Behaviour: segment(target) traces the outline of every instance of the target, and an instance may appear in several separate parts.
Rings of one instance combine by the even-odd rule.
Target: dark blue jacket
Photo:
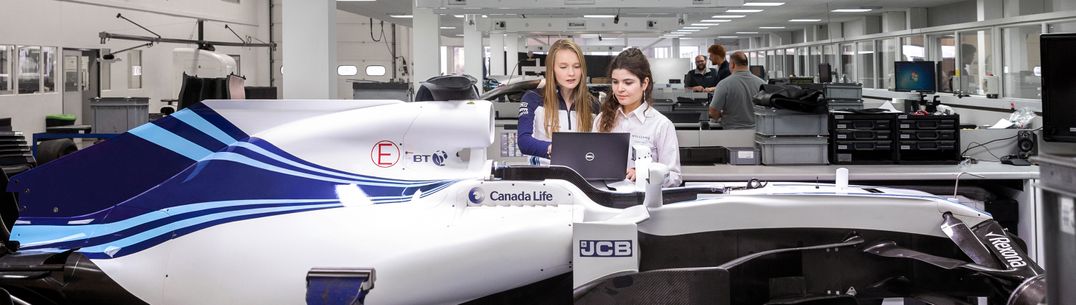
[[[535,114],[538,109],[543,107],[544,102],[542,90],[537,89],[527,91],[522,98],[519,113],[517,132],[517,140],[520,151],[527,155],[548,158],[548,147],[552,144],[550,140],[537,139],[533,136],[535,128],[544,128],[544,126],[535,126]],[[580,130],[580,126],[574,126],[572,120],[560,120],[560,131],[575,131]],[[572,113],[576,109],[567,109],[566,104],[558,90],[557,96],[559,103],[558,111],[567,112],[567,117],[570,118]],[[596,98],[592,98],[592,110],[596,116],[600,110],[600,105]]]

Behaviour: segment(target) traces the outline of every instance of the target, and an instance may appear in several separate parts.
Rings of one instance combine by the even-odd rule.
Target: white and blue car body
[[[653,193],[598,189],[563,167],[495,167],[485,157],[494,136],[491,102],[481,100],[440,102],[279,100],[275,101],[209,101],[139,127],[117,137],[11,178],[6,191],[18,193],[17,215],[3,214],[10,232],[0,257],[0,286],[16,303],[41,304],[598,304],[627,303],[728,304],[879,304],[883,298],[904,297],[960,303],[988,296],[992,305],[1035,298],[1043,270],[1027,258],[1020,243],[984,213],[926,193],[899,189],[772,182],[749,188],[737,185],[667,189]]]

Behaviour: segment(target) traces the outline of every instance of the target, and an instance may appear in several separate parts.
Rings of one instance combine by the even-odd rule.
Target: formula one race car
[[[0,260],[0,301],[31,304],[563,304],[880,304],[884,298],[907,297],[934,304],[969,304],[985,296],[991,304],[1038,304],[1044,294],[1043,271],[1027,257],[1022,241],[1003,230],[988,214],[927,193],[890,188],[820,184],[761,182],[661,189],[660,182],[642,181],[642,188],[615,190],[592,185],[567,167],[497,166],[486,160],[486,150],[495,137],[490,102],[480,100],[406,103],[398,101],[283,101],[207,101],[11,178],[7,191],[18,194],[17,215],[7,211]],[[646,170],[652,178],[663,177],[664,169],[657,165]]]

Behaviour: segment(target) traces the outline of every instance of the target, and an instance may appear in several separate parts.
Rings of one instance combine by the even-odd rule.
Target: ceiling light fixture
[[[614,18],[617,16],[613,15],[583,15],[584,18]]]
[[[707,29],[707,27],[689,26],[685,27],[683,27],[683,29],[687,29],[698,30]]]
[[[761,12],[764,10],[760,9],[730,9],[725,12],[732,13],[756,13]]]
[[[733,39],[740,38],[737,36],[717,36],[717,38],[722,39]]]
[[[413,18],[413,16],[411,15],[404,15],[390,14],[389,16],[393,18]]]
[[[836,9],[832,10],[832,12],[839,13],[855,13],[868,12],[872,11],[872,9],[866,8],[860,8],[856,9]]]
[[[771,7],[780,6],[786,4],[783,2],[746,2],[742,5],[744,6],[753,7]]]
[[[734,32],[737,34],[745,35],[749,35],[760,34],[757,32]]]
[[[678,31],[682,32],[698,32],[701,30],[697,29],[682,29]]]
[[[457,28],[453,26],[452,26],[440,26],[439,28],[443,30],[453,30]]]
[[[822,20],[820,19],[790,19],[789,22],[819,22]]]
[[[783,26],[761,26],[760,29],[785,29],[785,27]]]
[[[731,22],[731,20],[725,19],[704,19],[706,20],[702,20],[699,22],[708,23],[718,23],[727,22]]]
[[[718,24],[700,23],[694,23],[690,25],[700,27],[706,27],[715,26]]]
[[[710,17],[712,18],[721,19],[729,19],[742,18],[746,16],[744,15],[714,15]]]

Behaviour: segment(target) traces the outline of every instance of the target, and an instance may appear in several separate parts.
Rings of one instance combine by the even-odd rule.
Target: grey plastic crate
[[[755,141],[761,153],[761,163],[765,165],[823,165],[828,164],[828,138],[824,137],[769,137],[756,134]]]
[[[92,124],[94,133],[123,133],[133,128],[148,122],[148,106],[149,98],[145,97],[100,97],[91,99],[90,107],[93,114],[93,120]]]
[[[762,107],[755,107],[756,129],[756,133],[767,136],[815,136],[828,135],[828,113],[818,114],[813,114],[787,110]]]
[[[862,98],[862,84],[854,83],[849,83],[845,84],[824,84],[824,95],[826,99],[861,100]]]

